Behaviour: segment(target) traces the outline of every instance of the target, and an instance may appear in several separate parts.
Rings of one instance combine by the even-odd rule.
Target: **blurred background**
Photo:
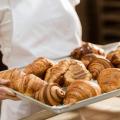
[[[99,44],[106,44],[108,43],[120,41],[120,0],[81,0],[81,2],[77,7],[76,9],[82,24],[83,33],[82,35],[82,39],[85,41],[87,41]]]
[[[76,8],[76,10],[80,19],[82,26],[82,40],[85,41],[94,43],[99,44],[106,44],[108,43],[120,41],[120,0],[81,0],[81,2]],[[3,70],[7,68],[7,67],[2,64],[2,53],[0,53],[0,70]]]

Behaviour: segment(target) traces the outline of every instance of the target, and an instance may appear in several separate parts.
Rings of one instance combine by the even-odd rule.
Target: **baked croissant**
[[[107,59],[109,59],[114,66],[118,68],[120,68],[120,48],[118,48],[118,49],[109,53],[108,52]]]
[[[115,55],[120,56],[120,47],[117,48],[117,49],[108,53],[106,57],[108,59],[111,61],[112,57]]]
[[[24,81],[25,73],[20,70],[16,68],[14,69],[9,70],[1,72],[0,73],[0,77],[1,79],[5,79],[10,80],[10,84],[7,86],[21,92],[22,93],[26,92],[25,91],[24,89],[25,85],[23,88],[22,84],[20,87],[19,81],[20,83],[22,78],[23,82],[25,82],[27,81]]]
[[[56,83],[60,85],[61,86],[67,86],[71,84],[72,82],[79,79],[84,80],[90,80],[92,76],[91,76],[90,72],[86,69],[83,63],[79,61],[71,59],[65,59],[67,60],[63,60],[61,61],[57,64],[49,69],[48,70],[46,73],[45,80],[46,81],[49,83]]]
[[[53,62],[46,58],[41,57],[37,59],[30,64],[24,67],[23,72],[25,72],[27,74],[33,74],[42,78],[44,78],[45,72],[46,74],[47,69],[53,66]]]
[[[47,70],[45,77],[45,81],[47,81],[49,83],[56,83],[60,85],[61,86],[65,85],[64,84],[64,75],[65,73],[68,69],[70,64],[70,60],[63,60],[61,61],[57,64]]]
[[[113,67],[110,61],[104,58],[96,58],[92,60],[88,66],[88,69],[92,75],[94,79],[97,79],[98,76],[101,71],[107,68],[112,68]]]
[[[91,54],[87,54],[82,57],[81,60],[84,64],[87,68],[89,64],[89,63],[95,59],[96,58],[105,58],[103,56],[92,53]]]
[[[116,68],[108,68],[106,69],[105,69],[102,71],[100,73],[97,80],[101,88],[102,92],[107,92],[120,88],[120,69]]]
[[[73,50],[73,53],[72,51],[70,56],[75,59],[81,60],[81,59],[84,55],[93,53],[96,54],[100,55],[105,56],[105,53],[103,49],[99,48],[95,45],[90,43],[82,43],[84,44],[80,47]]]
[[[96,96],[101,94],[101,89],[98,84],[95,83],[90,81],[85,81],[77,80],[79,81],[75,81],[69,86],[68,86],[64,100],[64,104],[68,104],[77,102],[78,101],[82,101],[80,100],[86,99],[91,97]]]
[[[20,70],[18,69],[11,69],[13,70],[9,70],[5,72],[0,73],[0,78],[5,79],[7,79],[11,81],[9,87],[28,96],[32,97],[40,101],[50,105],[58,105],[62,102],[65,95],[65,92],[55,84],[49,84],[45,81],[42,80],[36,76],[32,74],[27,75]]]

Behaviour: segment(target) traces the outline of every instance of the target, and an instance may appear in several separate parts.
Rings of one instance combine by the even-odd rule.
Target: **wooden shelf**
[[[113,29],[111,28],[112,29],[104,28],[102,32],[103,35],[111,35],[115,36],[120,37],[120,30]]]
[[[101,18],[101,22],[105,21],[109,21],[120,22],[120,15],[112,14],[102,14],[100,18]]]
[[[116,8],[115,7],[119,8],[120,6],[120,0],[118,1],[105,1],[103,5],[105,7],[111,7],[114,8],[112,7]]]
[[[102,39],[104,41],[109,41],[111,42],[120,41],[120,0],[103,0],[101,5],[103,6],[99,6],[97,7],[101,7],[101,11],[99,11],[99,23],[100,29],[99,27],[100,31],[99,29],[100,33],[100,40]]]

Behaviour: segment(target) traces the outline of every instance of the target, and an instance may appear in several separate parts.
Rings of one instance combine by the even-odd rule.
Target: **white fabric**
[[[68,55],[74,48],[79,46],[80,42],[81,32],[81,27],[76,13],[74,8],[75,2],[73,5],[73,0],[10,0],[11,6],[12,6],[13,26],[13,38],[11,44],[12,47],[11,52],[9,55],[10,57],[6,60],[4,55],[4,61],[9,67],[9,68],[17,66],[18,67],[24,66],[25,64],[29,63],[34,59],[40,56],[47,57],[51,59],[57,58]],[[2,109],[1,120],[17,120],[21,118],[29,115],[41,109],[38,106],[31,104],[27,102],[26,103],[22,101],[16,102],[9,100],[5,100],[2,104]]]
[[[80,1],[80,0],[69,0],[74,7],[81,2]]]
[[[11,44],[12,32],[12,19],[10,10],[10,6],[8,0],[0,0],[0,46],[2,51],[4,55],[4,59],[8,59],[8,58],[10,51],[11,46],[10,42]]]

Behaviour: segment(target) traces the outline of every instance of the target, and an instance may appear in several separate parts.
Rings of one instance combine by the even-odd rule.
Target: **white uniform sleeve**
[[[80,0],[69,0],[74,7],[80,3]]]
[[[7,0],[0,0],[0,48],[5,56],[7,57],[10,51],[10,43],[12,36],[12,18],[10,10],[9,1]]]

